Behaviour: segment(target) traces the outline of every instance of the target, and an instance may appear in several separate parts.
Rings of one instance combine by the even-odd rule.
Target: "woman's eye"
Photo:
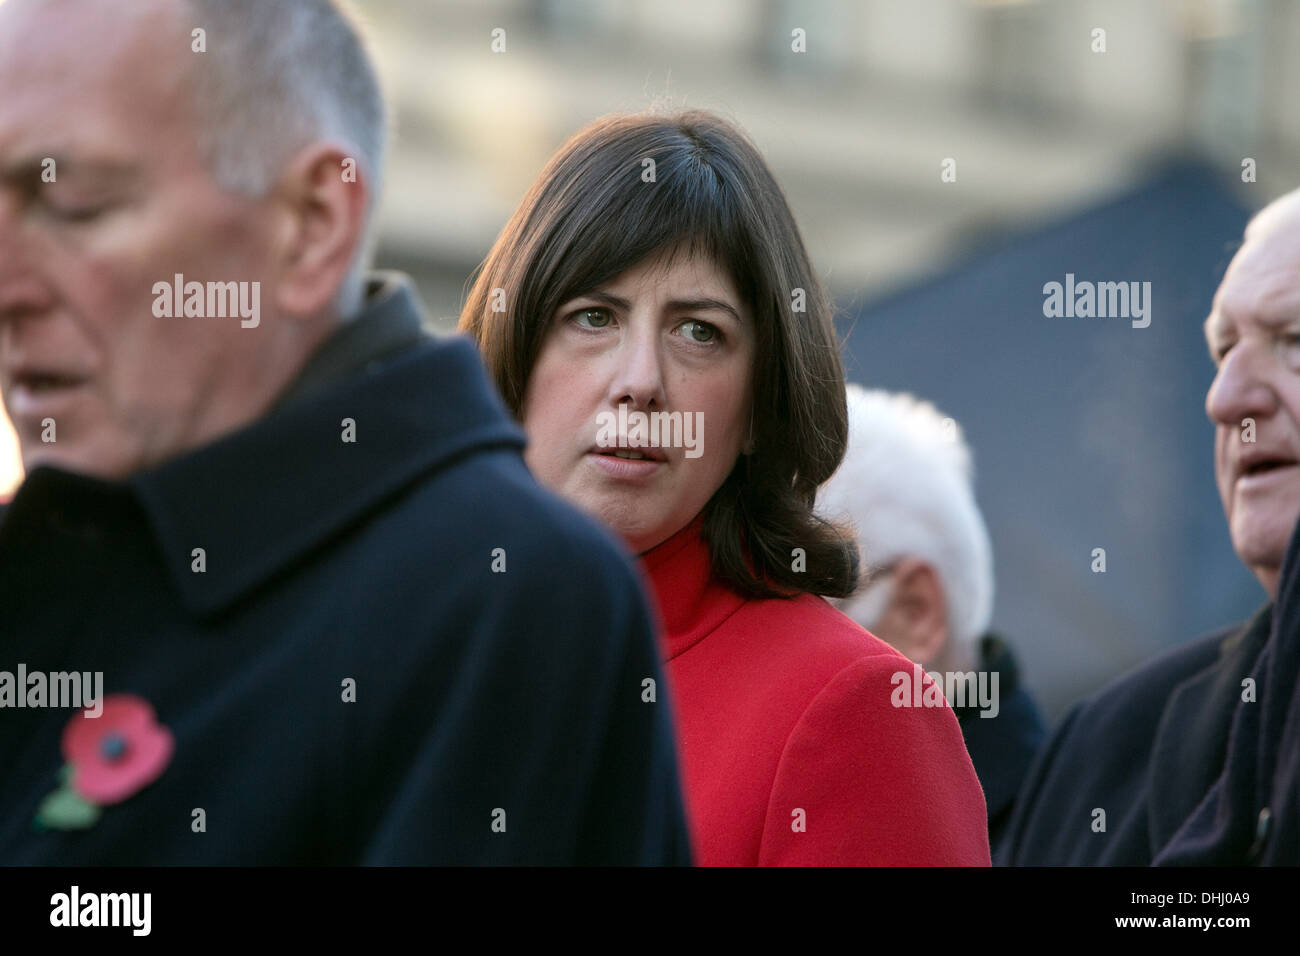
[[[582,309],[573,314],[572,318],[581,326],[589,328],[603,328],[607,326],[610,320],[609,315],[603,309]]]
[[[696,320],[691,320],[682,324],[683,333],[687,339],[698,344],[708,344],[721,339],[721,334],[715,326]]]

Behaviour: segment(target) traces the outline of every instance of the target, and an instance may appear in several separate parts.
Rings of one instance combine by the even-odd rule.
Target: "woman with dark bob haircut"
[[[527,463],[540,481],[605,523],[638,554],[663,622],[663,648],[683,768],[695,859],[700,864],[989,864],[984,798],[955,718],[935,685],[905,658],[830,606],[821,596],[847,596],[858,580],[853,538],[813,514],[814,494],[840,463],[847,441],[845,383],[828,297],[814,272],[785,197],[756,149],[738,129],[711,113],[694,111],[677,114],[605,117],[573,136],[541,173],[476,274],[459,326],[477,341],[491,375],[528,435]]]

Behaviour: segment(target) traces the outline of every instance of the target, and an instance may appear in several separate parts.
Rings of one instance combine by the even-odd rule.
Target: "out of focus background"
[[[975,453],[977,490],[994,542],[998,586],[993,625],[1012,642],[1049,718],[1123,669],[1176,642],[1239,619],[1265,600],[1263,592],[1233,556],[1212,478],[1211,430],[1202,405],[1212,372],[1199,327],[1250,211],[1299,183],[1300,115],[1289,94],[1300,87],[1300,4],[1283,0],[367,0],[363,1],[396,105],[397,130],[382,211],[381,265],[411,272],[442,329],[453,326],[469,276],[548,157],[573,132],[601,114],[653,106],[714,108],[749,130],[787,191],[813,258],[839,303],[849,379],[927,397],[962,424]],[[1081,280],[1152,282],[1152,323],[1044,318],[1042,286],[1069,273]],[[0,420],[0,496],[21,480],[11,434]],[[1091,571],[1093,548],[1106,549],[1107,572]],[[792,50],[799,30],[807,51]]]

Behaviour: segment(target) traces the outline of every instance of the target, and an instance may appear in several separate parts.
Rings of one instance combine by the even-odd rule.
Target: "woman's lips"
[[[626,480],[643,480],[652,476],[665,465],[665,461],[649,458],[637,459],[621,458],[613,453],[613,448],[602,452],[590,451],[587,456],[603,473],[612,478]]]

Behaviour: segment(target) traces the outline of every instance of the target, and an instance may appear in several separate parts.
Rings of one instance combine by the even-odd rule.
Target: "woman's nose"
[[[635,408],[663,407],[665,403],[662,358],[657,337],[647,332],[629,334],[620,345],[617,355],[618,366],[611,382],[610,401],[613,405],[628,403]]]

